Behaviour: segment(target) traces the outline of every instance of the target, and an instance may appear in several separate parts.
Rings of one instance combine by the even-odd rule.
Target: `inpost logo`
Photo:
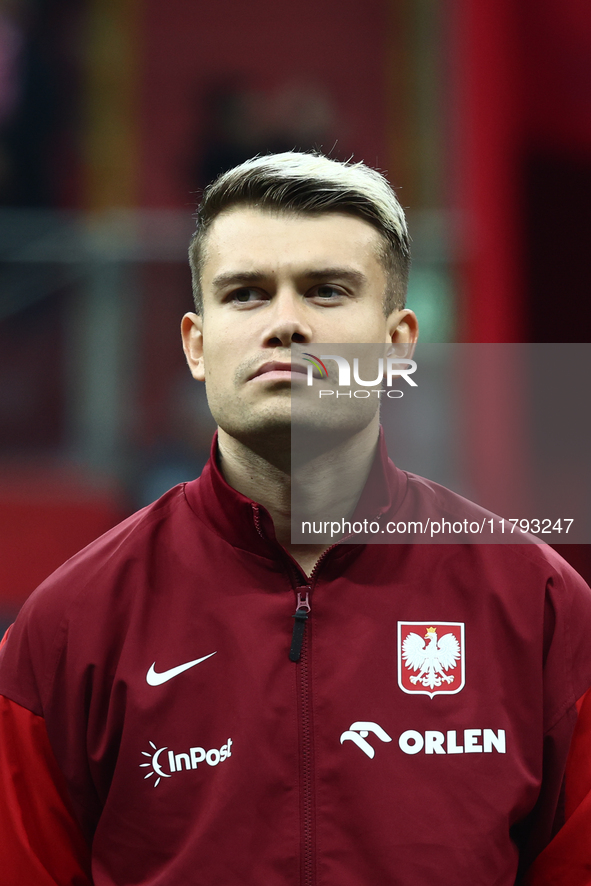
[[[207,750],[203,747],[190,747],[186,753],[175,753],[166,746],[158,748],[154,742],[149,741],[151,751],[141,751],[143,756],[149,758],[149,762],[143,762],[139,764],[140,768],[149,768],[148,772],[144,776],[144,780],[157,776],[152,783],[155,788],[163,778],[170,778],[173,774],[188,770],[197,770],[200,763],[206,763],[209,767],[214,767],[228,759],[232,756],[231,749],[233,741],[230,737],[220,749],[214,748]],[[167,757],[160,761],[160,756],[168,751]],[[164,761],[167,758],[168,766]]]
[[[402,398],[403,394],[402,390],[392,388],[393,382],[403,380],[411,387],[418,387],[417,383],[410,376],[417,370],[417,363],[412,359],[395,356],[379,357],[377,361],[376,378],[368,380],[360,377],[359,357],[353,358],[353,381],[361,387],[351,391],[351,368],[350,361],[342,355],[330,354],[317,355],[303,352],[302,357],[309,364],[307,368],[307,386],[313,386],[315,370],[318,378],[325,379],[330,375],[323,361],[332,359],[338,366],[338,388],[345,388],[349,390],[339,390],[329,389],[319,390],[319,398],[333,396],[366,399],[375,394],[379,399],[383,394],[392,399]],[[384,392],[384,383],[387,389]]]

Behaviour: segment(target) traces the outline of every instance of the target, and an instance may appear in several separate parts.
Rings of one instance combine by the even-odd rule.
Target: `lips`
[[[255,379],[263,376],[270,379],[274,378],[281,379],[290,379],[293,373],[299,373],[306,374],[307,370],[304,366],[295,363],[278,361],[270,361],[265,363],[256,370],[250,378]]]

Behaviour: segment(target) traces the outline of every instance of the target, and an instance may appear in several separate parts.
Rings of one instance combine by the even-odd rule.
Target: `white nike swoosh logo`
[[[166,682],[185,671],[209,658],[217,652],[214,652],[201,658],[180,665],[160,673],[155,671],[155,661],[151,666],[147,673],[146,678],[147,683],[152,686],[157,686]]]

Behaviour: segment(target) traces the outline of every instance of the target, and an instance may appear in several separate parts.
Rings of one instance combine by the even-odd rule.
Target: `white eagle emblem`
[[[399,647],[399,653],[404,663],[404,668],[400,665],[400,677],[399,682],[403,690],[411,693],[419,691],[418,686],[423,686],[431,697],[437,693],[433,691],[441,687],[443,692],[458,692],[463,686],[463,663],[456,673],[445,673],[455,669],[463,657],[463,625],[453,626],[462,629],[458,632],[462,639],[461,644],[454,632],[448,630],[438,638],[438,628],[442,628],[441,624],[437,627],[432,625],[428,627],[423,637],[411,630]],[[399,644],[403,635],[399,633]],[[456,675],[460,676],[460,680],[456,682]],[[418,672],[411,675],[411,671]]]

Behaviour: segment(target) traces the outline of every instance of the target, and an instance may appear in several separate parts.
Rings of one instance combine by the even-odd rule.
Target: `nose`
[[[293,343],[305,343],[311,341],[312,331],[306,316],[306,306],[302,297],[294,290],[290,288],[277,293],[271,302],[265,318],[266,324],[263,334],[265,347],[275,347],[279,346],[288,347]]]

